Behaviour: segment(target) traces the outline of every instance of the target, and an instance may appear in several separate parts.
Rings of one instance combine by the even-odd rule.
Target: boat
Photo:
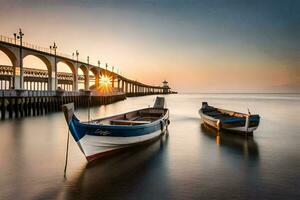
[[[67,123],[72,136],[85,156],[88,162],[116,151],[155,140],[167,132],[167,128],[170,122],[169,119],[169,110],[165,106],[165,97],[157,97],[154,106],[116,115],[85,122],[81,122],[74,114],[74,104],[72,103],[63,105],[63,110],[65,117]]]
[[[200,110],[199,111],[200,116],[204,123],[218,130],[224,130],[234,132],[247,133],[253,134],[253,130],[254,131],[258,128],[260,121],[260,116],[256,114],[251,114],[248,110],[248,114],[241,113],[218,108],[211,106],[206,102],[202,102],[202,106]]]

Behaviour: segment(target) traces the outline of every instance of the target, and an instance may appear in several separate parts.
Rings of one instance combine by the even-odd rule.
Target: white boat
[[[256,114],[253,115],[249,113],[247,114],[222,109],[209,106],[207,102],[202,102],[202,107],[199,111],[199,113],[204,123],[218,130],[224,129],[223,130],[238,132],[247,133],[253,133],[257,128],[259,124],[260,120],[260,116]]]
[[[114,116],[93,120],[89,122],[80,122],[74,114],[74,107],[73,103],[64,105],[63,109],[68,126],[73,137],[76,142],[88,161],[91,161],[99,157],[103,156],[112,152],[136,145],[156,139],[166,132],[169,121],[169,112],[167,108],[165,108],[165,99],[162,97],[157,97],[154,106],[150,108],[146,108],[116,115]]]

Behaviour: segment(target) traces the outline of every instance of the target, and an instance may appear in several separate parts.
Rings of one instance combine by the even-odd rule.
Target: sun
[[[99,86],[97,90],[101,93],[107,94],[108,93],[112,93],[114,90],[112,86],[112,80],[113,80],[111,76],[105,75],[101,75],[99,78]]]
[[[102,86],[107,87],[111,85],[112,83],[112,78],[106,75],[101,75],[100,78],[100,88]]]

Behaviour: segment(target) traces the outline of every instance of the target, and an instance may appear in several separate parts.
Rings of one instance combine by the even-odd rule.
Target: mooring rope
[[[68,157],[69,143],[69,137],[70,133],[69,135],[69,130],[68,128],[67,142],[66,155],[65,162],[64,173],[64,177],[66,177],[66,173],[68,161]]]

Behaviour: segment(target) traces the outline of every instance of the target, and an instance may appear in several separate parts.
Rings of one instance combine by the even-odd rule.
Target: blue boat
[[[202,106],[200,110],[199,109],[199,113],[204,123],[218,130],[225,130],[233,132],[237,132],[249,134],[253,134],[253,130],[254,131],[258,128],[260,121],[260,116],[256,114],[252,114],[249,112],[248,114],[236,112],[218,108],[211,106],[206,102],[202,102]]]
[[[165,108],[165,99],[162,97],[157,97],[154,106],[149,108],[145,108],[113,116],[98,119],[87,122],[82,122],[75,116],[73,103],[63,105],[63,111],[71,134],[88,161],[90,161],[121,149],[137,145],[154,140],[166,133],[169,123],[169,112],[167,108]]]

